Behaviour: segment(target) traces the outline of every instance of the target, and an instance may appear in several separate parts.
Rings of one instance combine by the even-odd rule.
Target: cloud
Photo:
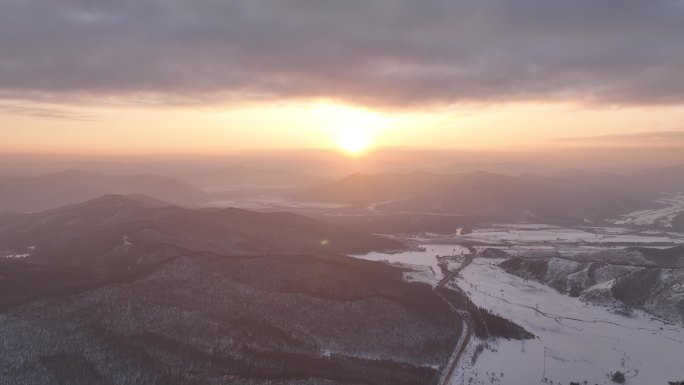
[[[684,146],[684,128],[679,130],[657,131],[595,136],[582,137],[559,138],[552,140],[555,142],[570,144],[593,146],[614,146],[657,147]]]
[[[513,101],[567,100],[606,104],[678,104],[684,102],[684,44],[684,2],[677,0],[381,0],[358,1],[282,0],[4,0],[0,2],[0,95],[29,100],[151,101],[155,103],[214,103],[288,99],[329,98],[382,107],[408,107],[470,103],[493,103]]]
[[[37,106],[32,104],[28,104],[20,102],[0,102],[0,113],[7,114],[43,118],[64,120],[87,121],[96,121],[97,119],[91,115],[78,112],[71,111],[67,109],[56,107],[51,107]]]

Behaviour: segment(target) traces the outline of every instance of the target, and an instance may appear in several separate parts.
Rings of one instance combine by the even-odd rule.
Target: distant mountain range
[[[20,177],[0,177],[0,211],[11,211],[24,212],[45,210],[83,201],[108,194],[142,194],[180,205],[194,205],[228,197],[260,194],[267,193],[273,195],[311,187],[328,182],[321,178],[305,174],[274,169],[262,169],[236,165],[213,170],[181,174],[173,178],[159,175],[144,175],[110,174],[79,170],[69,170],[40,176]]]
[[[600,223],[611,217],[648,205],[650,201],[642,197],[613,190],[562,182],[553,178],[529,175],[512,177],[482,172],[465,174],[438,174],[426,173],[365,175],[355,174],[336,182],[304,192],[299,198],[306,200],[346,203],[374,207],[377,211],[392,212],[452,214],[478,217],[486,220],[509,221],[585,222]]]
[[[186,250],[211,252],[223,255],[241,256],[270,254],[359,253],[375,250],[396,250],[404,248],[399,242],[354,231],[345,227],[330,224],[296,214],[286,213],[260,213],[231,208],[216,210],[196,210],[183,208],[141,195],[108,195],[86,202],[38,213],[0,217],[0,250],[7,254],[31,254],[25,260],[34,262],[97,265],[131,263],[125,256],[136,255],[135,248],[156,245],[170,245]]]
[[[350,204],[355,208],[370,212],[399,215],[449,215],[462,217],[459,223],[433,224],[434,218],[426,221],[430,227],[462,227],[464,223],[488,221],[523,222],[539,221],[549,223],[580,224],[605,224],[629,212],[660,207],[655,201],[665,193],[684,192],[684,165],[622,174],[567,170],[544,175],[525,174],[515,177],[482,172],[459,174],[438,174],[425,172],[369,174],[356,173],[333,183],[310,175],[274,169],[260,169],[242,166],[230,166],[221,169],[183,174],[176,179],[153,175],[114,175],[72,170],[36,177],[0,178],[0,211],[37,211],[79,202],[107,194],[141,194],[181,205],[192,205],[241,197],[278,196],[304,201]],[[668,218],[675,228],[681,228],[681,218],[674,211]],[[416,226],[402,226],[410,230]]]
[[[593,172],[575,169],[571,169],[546,175],[559,183],[572,184],[595,189],[601,189],[613,191],[620,191],[624,193],[655,198],[665,193],[684,193],[684,164],[665,167],[640,170],[620,174],[604,172]]]
[[[312,175],[277,169],[264,169],[238,165],[234,165],[212,170],[190,173],[178,176],[180,180],[209,191],[224,191],[252,189],[293,189],[310,187],[326,182],[326,180]]]
[[[153,175],[114,175],[78,170],[68,170],[43,176],[25,177],[10,177],[0,178],[0,211],[36,211],[54,208],[65,205],[80,202],[107,194],[143,194],[178,204],[191,204],[205,201],[208,199],[205,193],[200,189],[175,179]]]

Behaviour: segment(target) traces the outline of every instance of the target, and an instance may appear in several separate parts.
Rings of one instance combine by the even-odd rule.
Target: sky
[[[355,157],[375,148],[466,149],[522,151],[545,148],[684,147],[684,0],[387,0],[349,1],[317,0],[0,0],[0,154],[218,154],[245,151],[309,148],[336,149]]]

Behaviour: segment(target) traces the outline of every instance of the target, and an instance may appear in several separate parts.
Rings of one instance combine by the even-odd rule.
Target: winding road
[[[454,373],[467,346],[473,334],[473,328],[471,318],[468,311],[459,309],[444,296],[439,289],[444,288],[451,279],[455,277],[471,263],[477,256],[477,252],[475,248],[470,245],[468,256],[458,268],[453,271],[449,271],[444,264],[440,266],[444,272],[445,276],[433,288],[436,294],[448,305],[452,312],[459,315],[462,321],[462,330],[461,337],[455,347],[452,354],[437,383],[439,385],[447,385],[451,383]],[[456,286],[455,289],[465,297],[466,294],[460,287]]]

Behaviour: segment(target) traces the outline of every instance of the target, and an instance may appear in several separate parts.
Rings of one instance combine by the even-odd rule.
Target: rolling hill
[[[333,385],[359,384],[386,385],[433,384],[461,332],[458,318],[427,284],[405,282],[402,268],[331,254],[404,247],[396,242],[290,213],[258,213],[233,209],[211,211],[186,209],[140,195],[108,195],[89,201],[39,213],[4,215],[0,221],[0,338],[7,349],[0,349],[0,380],[19,385],[67,383],[194,384],[201,383]]]
[[[355,231],[343,226],[334,225],[300,215],[285,212],[261,213],[232,208],[217,210],[197,210],[184,208],[140,195],[108,195],[86,202],[43,212],[21,215],[12,215],[0,221],[0,249],[6,254],[31,254],[25,260],[48,263],[91,264],[96,260],[98,264],[121,263],[123,255],[131,254],[131,250],[152,245],[171,245],[187,250],[211,252],[223,255],[240,256],[269,254],[360,253],[375,250],[396,250],[404,247],[400,242]]]
[[[68,170],[61,172],[33,177],[6,177],[0,179],[0,211],[16,211],[23,212],[44,210],[80,202],[107,194],[142,194],[178,204],[190,204],[202,202],[208,199],[202,190],[177,180],[155,175],[113,175],[87,171],[75,170]]]

